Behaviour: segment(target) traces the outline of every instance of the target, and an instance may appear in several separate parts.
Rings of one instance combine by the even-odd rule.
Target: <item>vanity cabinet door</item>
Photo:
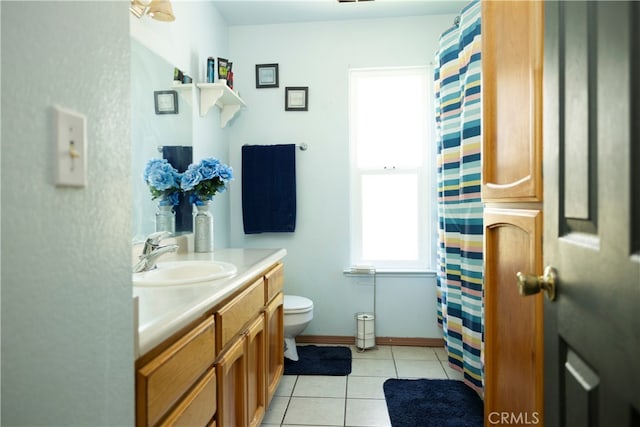
[[[216,398],[217,398],[215,369],[213,367],[194,388],[182,401],[178,406],[163,422],[161,426],[187,427],[192,426],[202,426],[209,425],[213,420],[216,410]]]
[[[251,427],[259,426],[266,410],[266,347],[265,318],[262,312],[252,323],[247,330],[246,336],[247,346],[247,403],[248,425]]]
[[[217,425],[221,427],[244,427],[248,426],[247,419],[247,405],[246,401],[247,393],[247,368],[246,347],[247,341],[246,336],[242,335],[236,339],[220,358],[216,367],[216,371],[218,386],[218,400]]]
[[[492,419],[491,414],[498,413],[507,409],[517,414],[534,414],[542,420],[543,416],[543,373],[544,337],[543,314],[544,298],[542,293],[526,297],[520,296],[516,282],[516,273],[520,271],[542,274],[542,212],[538,210],[487,208],[484,213],[485,241],[485,346],[484,350],[485,364],[485,419]]]
[[[136,371],[136,397],[137,425],[144,426],[155,426],[165,415],[191,388],[207,370],[213,365],[215,358],[215,350],[214,346],[215,338],[213,317],[208,317],[156,357]]]
[[[284,371],[284,340],[283,331],[284,309],[283,305],[284,297],[280,291],[267,306],[265,311],[266,321],[267,353],[267,368],[266,372],[267,380],[267,405],[271,400],[277,387]]]
[[[482,67],[483,82],[482,95],[483,99],[482,196],[485,202],[505,201],[518,202],[542,202],[542,74],[543,52],[543,13],[544,3],[540,1],[482,1]]]

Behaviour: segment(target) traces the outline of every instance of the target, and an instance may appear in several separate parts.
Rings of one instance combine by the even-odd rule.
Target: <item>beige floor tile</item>
[[[448,378],[444,369],[439,361],[406,360],[396,360],[396,365],[398,372],[398,378],[418,378],[441,379],[446,379]]]
[[[352,371],[351,375],[356,376],[369,376],[396,377],[396,373],[394,361],[389,359],[352,359]]]
[[[392,359],[393,357],[391,350],[391,346],[379,346],[362,351],[358,350],[356,346],[350,346],[352,351],[352,357],[355,359]]]
[[[263,424],[271,424],[280,425],[284,417],[289,401],[289,397],[274,396],[271,401],[264,416],[263,420]]]
[[[444,348],[434,348],[399,346],[380,346],[360,352],[352,345],[352,373],[346,377],[322,376],[299,376],[291,375],[283,376],[262,423],[262,427],[273,427],[282,425],[284,427],[320,427],[331,426],[365,427],[390,426],[383,389],[384,382],[389,378],[419,378],[462,379],[462,374],[447,365]]]
[[[346,408],[345,426],[385,427],[391,426],[388,414],[385,399],[347,399]]]
[[[276,396],[291,396],[292,392],[297,380],[298,376],[294,375],[283,375],[277,388],[274,394]]]
[[[464,374],[452,368],[446,361],[442,361],[441,363],[449,379],[458,380],[463,380],[464,378]]]
[[[347,382],[347,398],[357,398],[380,399],[384,399],[383,383],[389,378],[383,377],[369,377],[349,376]]]
[[[433,348],[427,347],[419,347],[397,346],[393,346],[392,349],[393,356],[395,360],[426,360],[437,361],[438,359],[435,352]]]
[[[297,381],[293,393],[293,397],[327,397],[346,398],[346,392],[347,376],[300,376]]]
[[[445,348],[435,348],[434,350],[439,360],[447,360],[447,354]]]
[[[285,415],[283,424],[302,424],[306,425],[313,424],[319,425],[342,426],[344,422],[345,398],[319,398],[297,397],[292,397]]]

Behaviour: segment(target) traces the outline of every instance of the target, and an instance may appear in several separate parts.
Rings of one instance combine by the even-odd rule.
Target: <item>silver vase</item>
[[[213,241],[214,233],[213,216],[209,211],[209,202],[205,202],[201,205],[194,205],[196,209],[194,212],[194,252],[213,252],[214,246]]]
[[[171,204],[159,204],[156,213],[155,217],[156,223],[156,231],[167,231],[175,235],[175,212]]]

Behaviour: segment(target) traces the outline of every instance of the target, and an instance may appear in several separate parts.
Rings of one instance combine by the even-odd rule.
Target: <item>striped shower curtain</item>
[[[450,366],[464,373],[464,382],[483,396],[483,365],[481,357],[483,342],[483,227],[482,220],[483,208],[480,191],[481,171],[481,40],[480,0],[475,0],[462,10],[458,23],[442,34],[436,58],[435,72],[438,210],[438,274],[437,279],[438,321],[443,330]]]

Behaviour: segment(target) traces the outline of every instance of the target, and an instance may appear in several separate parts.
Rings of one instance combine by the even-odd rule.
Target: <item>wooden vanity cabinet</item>
[[[216,411],[216,395],[211,393],[212,383],[215,387],[215,376],[210,377],[215,358],[214,335],[214,320],[212,316],[207,316],[205,320],[198,324],[159,354],[139,368],[136,373],[136,425],[141,426],[153,426],[158,424],[172,408],[186,397],[191,403],[175,409],[176,413],[172,414],[175,418],[187,419],[193,416],[192,411],[201,412],[201,406],[209,406],[208,414],[198,416],[208,420],[212,419]],[[201,386],[191,389],[197,383]]]
[[[246,336],[247,362],[247,400],[248,426],[253,427],[259,426],[265,413],[267,404],[266,401],[266,341],[265,320],[264,313],[257,317],[251,324],[247,330]]]
[[[266,340],[267,355],[266,362],[266,391],[267,389],[266,401],[267,405],[270,403],[284,371],[284,297],[283,293],[284,277],[284,268],[283,264],[278,264],[265,275],[265,296],[266,308],[265,312]]]
[[[260,425],[268,404],[284,372],[283,304],[283,264],[278,264],[215,314],[221,352],[221,357],[218,363],[218,425],[223,426],[255,427]],[[259,305],[260,313],[256,316],[255,312]],[[247,318],[253,320],[247,325]]]
[[[265,397],[264,383],[265,371],[264,305],[264,278],[262,276],[215,313],[217,329],[217,345],[221,349],[220,358],[217,364],[218,378],[219,411],[217,418],[219,425],[245,427],[258,418],[258,425],[264,415]]]
[[[261,276],[238,295],[215,312],[216,328],[216,348],[219,354],[228,346],[231,341],[241,334],[248,323],[260,314],[264,306],[264,278]]]
[[[224,353],[219,360],[216,366],[216,370],[218,378],[218,411],[216,416],[216,420],[219,426],[235,426],[242,427],[247,425],[246,382],[247,377],[246,338],[240,336]]]
[[[518,414],[537,414],[540,425],[544,425],[543,367],[544,360],[543,294],[525,297],[519,295],[516,284],[516,272],[542,275],[543,187],[542,165],[543,149],[543,119],[544,1],[482,1],[483,122],[482,173],[482,197],[484,204],[484,311],[485,315],[484,344],[484,419],[491,419],[491,415],[505,410]]]
[[[284,370],[283,307],[283,265],[279,263],[242,287],[231,297],[212,309],[201,322],[168,345],[160,354],[153,353],[138,360],[144,364],[137,367],[136,386],[136,425],[141,426],[178,426],[259,427]]]
[[[213,415],[216,411],[217,399],[216,374],[214,368],[210,368],[200,382],[194,388],[180,403],[160,425],[163,426],[182,426],[186,427],[195,426],[203,426],[208,425],[215,426],[215,422],[213,422]]]
[[[278,293],[268,304],[265,311],[267,348],[266,373],[266,403],[269,404],[279,383],[284,371],[284,336],[283,331],[284,309],[283,304],[284,298],[282,293]]]

